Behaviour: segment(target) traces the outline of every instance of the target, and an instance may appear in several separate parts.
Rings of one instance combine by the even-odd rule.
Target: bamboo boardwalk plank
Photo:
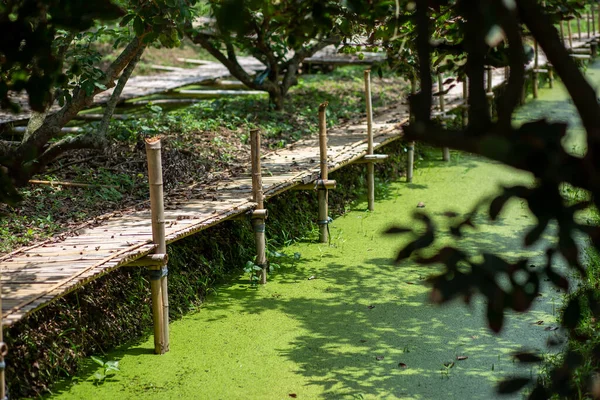
[[[88,282],[149,253],[153,250],[150,216],[149,210],[121,213],[97,221],[89,226],[78,229],[76,235],[63,237],[25,248],[6,257],[0,258],[0,267],[3,299],[2,312],[4,325],[10,325],[32,312]],[[165,210],[165,222],[167,243],[171,243],[210,227],[230,218],[251,211],[255,206],[251,199],[251,178],[246,174],[210,186],[194,188],[199,192],[210,195],[203,199],[193,199],[172,210]],[[318,142],[313,138],[309,138],[286,148],[263,156],[265,173],[263,184],[266,197],[270,198],[298,184],[312,181],[318,177]],[[367,132],[363,123],[330,130],[329,161],[333,169],[340,167],[342,162],[363,157],[367,147],[355,143],[364,141]],[[380,145],[402,137],[396,108],[380,114],[376,142]]]

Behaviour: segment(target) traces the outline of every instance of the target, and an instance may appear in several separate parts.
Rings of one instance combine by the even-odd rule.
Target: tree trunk
[[[275,111],[283,111],[284,107],[284,96],[279,89],[277,86],[277,90],[269,91],[269,104],[273,106]]]

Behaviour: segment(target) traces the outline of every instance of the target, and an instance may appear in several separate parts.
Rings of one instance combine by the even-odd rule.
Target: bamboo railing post
[[[7,400],[8,398],[6,392],[6,379],[5,370],[6,366],[5,362],[5,358],[8,352],[8,348],[6,344],[3,340],[3,329],[2,316],[0,313],[0,400]],[[0,311],[2,308],[2,300],[0,294]]]
[[[591,10],[591,28],[592,36],[595,37],[596,33],[596,28],[595,23],[596,25],[595,14],[595,8],[592,3]]]
[[[577,26],[578,38],[581,42],[582,38],[581,21],[581,20],[578,16],[577,18]]]
[[[464,102],[462,115],[463,123],[463,128],[466,128],[468,125],[468,117],[469,119],[468,108],[468,78],[465,74],[462,84],[463,96],[463,102]]]
[[[600,32],[600,2],[598,5],[598,24],[599,34]]]
[[[560,23],[560,35],[562,43],[566,46],[566,43],[564,31],[564,22],[561,18]]]
[[[150,193],[152,231],[153,241],[156,246],[155,254],[167,254],[166,243],[164,209],[163,182],[161,158],[161,145],[160,138],[152,138],[146,140],[146,149],[148,164],[148,170]],[[167,281],[167,265],[159,267],[151,267],[150,272],[152,306],[154,325],[154,335],[155,353],[162,354],[169,351],[169,311]]]
[[[370,70],[368,69],[364,71],[366,105],[367,121],[367,154],[372,156],[374,151],[373,144],[373,132],[372,128],[373,122],[371,87]],[[370,161],[367,165],[368,201],[368,211],[374,211],[375,193],[374,163]]]
[[[538,99],[538,80],[539,58],[539,48],[537,40],[534,39],[534,65],[532,69],[532,79],[533,95],[534,99]]]
[[[588,39],[591,38],[591,24],[590,17],[589,13],[586,13],[586,19],[587,25],[586,23],[587,33],[587,37]]]
[[[328,180],[327,144],[326,112],[327,101],[319,105],[319,135],[320,157],[320,170],[321,176],[320,178],[323,182]],[[328,209],[328,192],[327,188],[318,188],[318,204],[319,208],[318,217],[318,223],[320,231],[320,243],[328,243],[328,226],[329,222]]]
[[[439,103],[440,112],[442,113],[442,118],[446,117],[444,114],[446,110],[445,105],[445,98],[443,92],[444,89],[443,84],[443,79],[442,74],[438,72],[437,76],[438,80]],[[442,147],[442,157],[443,161],[450,161],[450,151],[448,147]],[[442,122],[442,126],[446,126],[444,122]]]
[[[551,90],[554,86],[554,79],[553,68],[551,64],[547,63],[546,68],[547,66],[548,72],[548,79],[549,87]]]
[[[569,45],[572,50],[573,48],[572,35],[571,20],[567,20],[567,30]]]
[[[488,100],[489,112],[491,117],[493,117],[494,103],[493,105],[494,100],[493,83],[493,70],[491,66],[488,66],[487,71],[487,87],[486,96]]]
[[[252,215],[252,223],[255,237],[256,249],[256,259],[255,264],[262,268],[260,280],[260,284],[266,284],[267,280],[267,269],[266,250],[265,227],[266,212],[264,209],[264,197],[262,184],[262,180],[260,156],[260,134],[258,129],[254,129],[250,130],[251,142],[252,182],[253,201],[258,204]]]
[[[416,142],[412,141],[408,143],[407,153],[407,182],[411,183],[413,179],[414,169],[414,161],[415,143]],[[416,88],[417,84],[415,74],[411,78],[411,95],[416,94]],[[410,119],[410,123],[414,122],[411,114]]]

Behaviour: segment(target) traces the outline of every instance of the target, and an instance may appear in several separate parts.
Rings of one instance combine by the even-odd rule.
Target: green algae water
[[[73,399],[486,399],[497,398],[493,386],[499,380],[514,375],[535,377],[538,369],[515,364],[510,353],[524,348],[535,349],[547,354],[546,339],[559,334],[546,328],[555,326],[562,295],[548,286],[527,315],[509,314],[501,335],[494,335],[485,326],[483,303],[476,298],[469,307],[459,302],[440,307],[430,304],[425,278],[434,271],[407,261],[395,266],[392,261],[398,250],[412,237],[385,237],[380,233],[393,224],[410,225],[418,202],[424,202],[426,212],[442,227],[448,223],[443,213],[449,210],[465,214],[479,201],[496,193],[501,185],[533,182],[530,175],[481,158],[462,154],[453,154],[452,162],[422,161],[412,184],[398,182],[390,185],[386,198],[378,201],[374,212],[366,212],[366,203],[357,203],[351,212],[335,220],[331,226],[331,244],[298,243],[281,250],[287,254],[301,253],[301,260],[271,276],[266,287],[253,288],[243,275],[216,289],[199,311],[171,324],[171,351],[163,356],[153,355],[153,339],[106,354],[105,360],[120,360],[120,371],[98,385],[93,384],[93,367],[56,392],[52,398]],[[524,204],[516,200],[509,203],[497,221],[492,224],[481,214],[477,230],[468,230],[461,247],[472,255],[487,251],[499,253],[512,261],[524,255],[532,258],[532,268],[544,264],[543,245],[521,251],[521,237],[535,222]],[[541,99],[522,108],[517,118],[527,119],[543,115],[572,121],[574,110],[560,87],[552,91],[541,89]],[[578,154],[583,152],[581,127],[575,123],[564,144]],[[438,247],[452,240],[446,235],[437,241]],[[590,69],[590,78],[600,80],[597,70]],[[551,232],[547,232],[544,241],[553,241]]]

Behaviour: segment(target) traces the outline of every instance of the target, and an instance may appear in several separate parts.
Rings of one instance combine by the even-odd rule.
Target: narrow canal
[[[479,201],[496,193],[500,185],[532,182],[531,176],[478,157],[453,152],[451,163],[438,162],[439,154],[435,151],[430,159],[421,160],[413,184],[397,182],[390,185],[372,213],[366,212],[366,203],[357,203],[351,211],[331,224],[331,244],[299,243],[280,250],[288,254],[302,254],[297,262],[284,266],[265,287],[251,288],[245,274],[217,288],[200,310],[171,324],[171,351],[163,356],[152,355],[152,339],[106,354],[104,360],[119,360],[119,371],[95,385],[93,375],[99,369],[93,363],[78,377],[55,393],[53,398],[76,399],[176,399],[316,399],[320,398],[343,399],[495,399],[494,383],[507,376],[537,374],[538,368],[529,369],[514,363],[510,352],[526,348],[548,352],[546,340],[561,333],[553,330],[562,301],[561,294],[547,286],[532,311],[524,315],[510,314],[502,334],[496,336],[486,328],[482,301],[474,301],[469,307],[459,302],[440,308],[428,302],[429,291],[424,280],[433,270],[417,266],[409,261],[395,266],[392,261],[397,251],[409,238],[386,237],[380,233],[392,224],[407,224],[420,201],[426,205],[424,209],[441,227],[448,223],[443,213],[449,210],[465,214]],[[512,261],[523,255],[533,257],[533,265],[544,264],[543,245],[521,252],[521,237],[535,221],[522,203],[513,200],[506,208],[497,222],[491,224],[483,214],[478,217],[479,229],[469,231],[461,246],[472,255],[487,251],[500,253]],[[541,98],[522,107],[516,119],[527,119],[544,115],[574,123],[564,146],[581,154],[583,132],[578,124],[574,110],[562,88],[558,85],[554,90],[541,89]],[[600,68],[587,70],[591,80],[600,82]],[[443,236],[436,245],[446,244],[452,239]],[[547,231],[544,240],[552,240],[552,232]]]

